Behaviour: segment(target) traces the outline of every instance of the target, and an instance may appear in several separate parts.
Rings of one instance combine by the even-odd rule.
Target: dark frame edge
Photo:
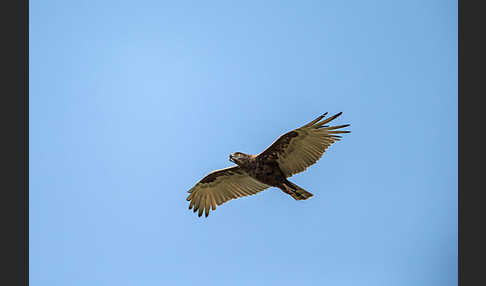
[[[29,26],[30,22],[29,19],[30,13],[29,4],[29,0],[24,0],[25,10],[25,69],[25,96],[24,94],[25,102],[25,143],[24,147],[25,151],[25,217],[25,258],[25,285],[29,285],[30,281],[29,280]]]
[[[2,164],[3,168],[2,177],[2,197],[0,210],[2,221],[2,240],[4,248],[2,254],[4,265],[0,280],[2,285],[29,285],[30,281],[29,256],[29,143],[29,46],[29,0],[9,1],[2,2],[1,16],[3,58],[2,65],[2,95],[0,99],[0,106],[2,110],[0,114],[2,130]]]

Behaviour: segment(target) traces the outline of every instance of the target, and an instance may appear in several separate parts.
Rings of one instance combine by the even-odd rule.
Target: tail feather
[[[287,180],[286,180],[279,188],[284,192],[288,194],[294,198],[296,200],[305,200],[313,196],[313,194],[309,192],[308,192],[295,184]]]

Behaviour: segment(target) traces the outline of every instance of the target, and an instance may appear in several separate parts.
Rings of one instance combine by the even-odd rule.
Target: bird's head
[[[239,152],[235,152],[229,155],[229,160],[234,163],[238,165],[242,165],[243,164],[249,159],[249,155]]]

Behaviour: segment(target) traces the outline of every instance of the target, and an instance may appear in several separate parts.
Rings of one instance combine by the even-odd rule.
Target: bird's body
[[[255,179],[259,181],[268,185],[276,187],[280,183],[281,183],[285,180],[285,176],[278,166],[278,164],[273,160],[269,160],[266,158],[253,155],[249,155],[241,153],[242,155],[248,157],[242,162],[235,161],[236,164],[250,176]]]
[[[289,194],[297,200],[306,199],[312,196],[312,194],[305,191],[299,193],[300,189],[292,190],[292,183],[288,181],[286,176],[280,168],[276,160],[268,156],[249,155],[240,152],[236,152],[245,160],[240,159],[240,161],[234,161],[240,168],[243,171],[252,178],[271,187],[276,187]],[[235,157],[234,153],[230,156],[230,160]]]
[[[303,171],[318,160],[329,146],[340,139],[339,133],[349,133],[349,131],[336,130],[350,125],[330,126],[324,125],[342,114],[340,113],[321,121],[327,113],[305,125],[286,133],[278,138],[274,143],[261,153],[256,155],[251,155],[240,152],[232,153],[229,158],[236,166],[214,171],[208,174],[190,190],[187,199],[190,203],[189,209],[194,208],[194,212],[199,211],[198,215],[201,216],[204,210],[207,218],[210,209],[215,210],[217,206],[231,199],[255,194],[269,187],[277,187],[297,200],[305,200],[313,195],[288,180],[292,175]]]

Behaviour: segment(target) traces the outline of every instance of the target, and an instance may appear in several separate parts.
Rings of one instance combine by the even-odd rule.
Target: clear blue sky
[[[457,1],[448,1],[118,1],[45,1],[30,2],[30,281],[32,286],[97,285],[407,285],[457,285]],[[305,124],[327,110],[331,114],[344,112],[336,123],[351,124],[352,133],[331,147],[319,162],[291,180],[316,195],[307,201],[296,201],[274,187],[254,196],[227,202],[204,220],[188,210],[187,191],[209,171],[231,166],[227,156],[233,152],[259,153],[283,133]]]

